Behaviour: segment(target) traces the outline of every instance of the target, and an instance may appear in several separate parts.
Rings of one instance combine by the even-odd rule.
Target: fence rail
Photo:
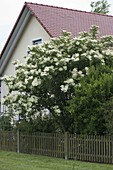
[[[1,131],[0,134],[0,149],[3,150],[25,153],[43,155],[47,156],[63,158],[68,159],[72,159],[84,161],[113,164],[113,136],[105,136],[85,135],[80,135],[72,134],[64,133],[66,134],[46,133],[38,133],[28,134],[12,132],[5,132]]]

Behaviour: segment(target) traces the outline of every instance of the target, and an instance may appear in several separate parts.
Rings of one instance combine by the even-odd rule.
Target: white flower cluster
[[[73,78],[68,78],[68,79],[64,81],[64,85],[59,86],[61,87],[61,91],[65,92],[64,93],[68,91],[69,87],[70,86],[74,86],[75,85],[74,80]]]
[[[76,79],[78,75],[78,71],[77,68],[74,68],[72,71],[72,78],[75,79]]]
[[[53,109],[56,114],[60,114],[61,112],[60,108],[58,108],[60,107],[56,105],[52,107],[54,108]]]
[[[65,92],[64,93],[68,91],[69,85],[67,84],[65,85],[61,85],[60,88],[61,86],[61,91]]]
[[[32,82],[32,86],[37,86],[41,84],[41,79],[39,79],[35,78]]]

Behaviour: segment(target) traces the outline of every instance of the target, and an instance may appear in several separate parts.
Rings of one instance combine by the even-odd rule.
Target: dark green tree
[[[97,12],[95,13],[105,14],[109,13],[109,10],[110,4],[108,4],[107,0],[97,0],[99,1],[94,2],[96,1],[92,1],[90,5],[92,9],[91,8],[91,12]]]
[[[104,106],[105,121],[105,125],[107,130],[107,132],[105,133],[113,135],[113,97],[112,97],[108,100],[107,100]]]
[[[112,125],[109,128],[109,131],[106,125],[109,126],[111,122],[111,117],[113,117],[113,113],[110,108],[111,98],[113,95],[113,85],[112,87],[113,81],[113,76],[112,69],[105,65],[98,65],[96,66],[92,66],[89,69],[87,76],[81,79],[80,84],[80,86],[76,87],[75,90],[75,95],[71,101],[69,102],[70,106],[68,108],[74,117],[75,119],[76,124],[75,129],[76,133],[93,134],[102,134],[109,133],[107,132],[112,130],[110,129]],[[108,120],[109,117],[109,122]]]

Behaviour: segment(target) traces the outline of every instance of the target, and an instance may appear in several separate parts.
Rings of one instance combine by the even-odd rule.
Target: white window
[[[43,42],[42,38],[35,38],[37,39],[33,39],[32,42],[32,46],[39,45],[37,44],[42,44]],[[28,47],[27,54],[28,56],[30,53],[30,51]]]
[[[35,45],[42,44],[42,38],[39,38],[32,40],[32,45]]]

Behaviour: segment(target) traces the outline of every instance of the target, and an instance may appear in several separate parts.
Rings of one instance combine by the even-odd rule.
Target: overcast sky
[[[1,51],[11,31],[22,8],[24,4],[25,0],[3,0],[0,5],[0,51]],[[91,9],[90,5],[91,1],[98,1],[96,0],[26,0],[28,2],[32,2],[51,5],[65,7],[79,10],[86,11],[91,11]],[[109,15],[113,15],[113,0],[108,0],[108,3],[111,4],[110,11]]]

